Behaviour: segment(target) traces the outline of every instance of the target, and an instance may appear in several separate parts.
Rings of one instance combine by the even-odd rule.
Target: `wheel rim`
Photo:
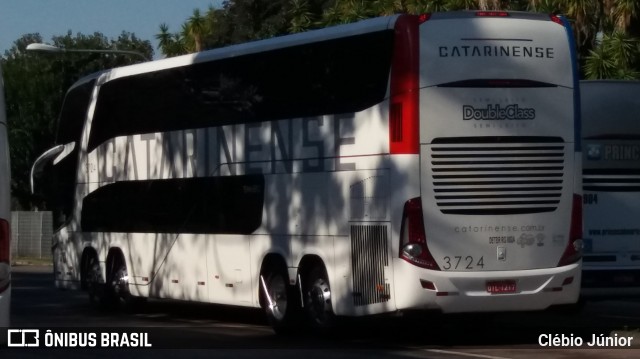
[[[125,299],[129,295],[128,280],[128,275],[126,267],[125,268],[123,264],[114,274],[111,284],[114,293],[120,297]]]
[[[269,295],[274,305],[271,311],[274,318],[279,321],[283,319],[285,315],[287,309],[288,301],[287,296],[286,285],[284,279],[281,275],[275,274],[269,281]]]
[[[317,324],[323,324],[327,319],[328,312],[331,312],[331,293],[329,285],[323,278],[318,278],[313,284],[309,292],[310,310],[312,318]]]

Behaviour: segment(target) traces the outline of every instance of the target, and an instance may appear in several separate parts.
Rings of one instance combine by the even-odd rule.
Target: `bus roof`
[[[364,20],[354,23],[334,26],[305,32],[238,44],[191,54],[131,65],[112,69],[103,80],[107,81],[127,76],[151,72],[221,59],[245,55],[265,51],[289,47],[304,44],[351,36],[390,29],[400,15],[395,15]]]

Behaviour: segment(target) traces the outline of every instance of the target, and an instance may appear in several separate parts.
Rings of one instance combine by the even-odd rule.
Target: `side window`
[[[264,177],[260,175],[243,175],[241,176],[209,177],[142,181],[119,181],[107,186],[103,186],[92,192],[83,199],[81,226],[83,231],[96,232],[100,231],[123,232],[193,233],[251,234],[261,225],[264,200]]]
[[[217,126],[233,123],[285,119],[354,112],[370,107],[382,101],[386,93],[393,45],[393,31],[389,30],[329,40],[174,68],[120,78],[108,82],[101,86],[92,125],[88,148],[89,152],[107,140],[118,136]]]
[[[59,119],[56,140],[56,144],[65,144],[76,141],[74,150],[61,161],[50,167],[51,175],[46,177],[51,179],[48,198],[53,215],[54,229],[58,228],[70,221],[75,201],[75,192],[78,167],[79,143],[87,113],[95,80],[93,80],[69,91],[65,98]]]
[[[64,100],[59,119],[56,137],[56,144],[65,144],[74,141],[79,141],[85,121],[88,108],[95,82],[95,80],[92,80],[69,91]]]

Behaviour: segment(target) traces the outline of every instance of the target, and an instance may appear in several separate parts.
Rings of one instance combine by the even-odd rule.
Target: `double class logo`
[[[523,108],[516,104],[509,105],[502,107],[498,104],[493,105],[489,105],[485,108],[478,108],[468,105],[463,105],[463,120],[533,120],[536,116],[535,108]]]

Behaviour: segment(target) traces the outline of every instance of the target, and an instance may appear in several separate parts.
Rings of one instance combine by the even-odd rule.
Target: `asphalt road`
[[[288,337],[277,337],[268,326],[261,311],[257,310],[216,305],[152,300],[136,311],[105,311],[92,307],[84,291],[62,291],[54,289],[51,266],[15,266],[13,270],[12,309],[12,329],[38,328],[41,342],[47,329],[60,335],[58,340],[70,340],[69,333],[76,333],[78,338],[90,339],[89,333],[94,333],[97,347],[105,332],[127,333],[127,339],[132,343],[133,333],[145,333],[151,348],[126,349],[122,348],[100,348],[52,349],[16,348],[0,349],[0,358],[83,357],[153,358],[182,356],[186,357],[281,358],[409,358],[580,358],[640,358],[640,335],[635,332],[634,349],[584,349],[594,335],[626,337],[631,329],[640,329],[640,301],[608,301],[588,303],[579,315],[570,315],[553,312],[448,315],[428,314],[411,314],[404,317],[382,317],[345,320],[334,334],[322,337],[304,333]],[[539,346],[539,337],[543,334],[568,338],[582,338],[586,341],[580,349],[547,348]],[[119,343],[127,343],[121,334],[118,338]]]

